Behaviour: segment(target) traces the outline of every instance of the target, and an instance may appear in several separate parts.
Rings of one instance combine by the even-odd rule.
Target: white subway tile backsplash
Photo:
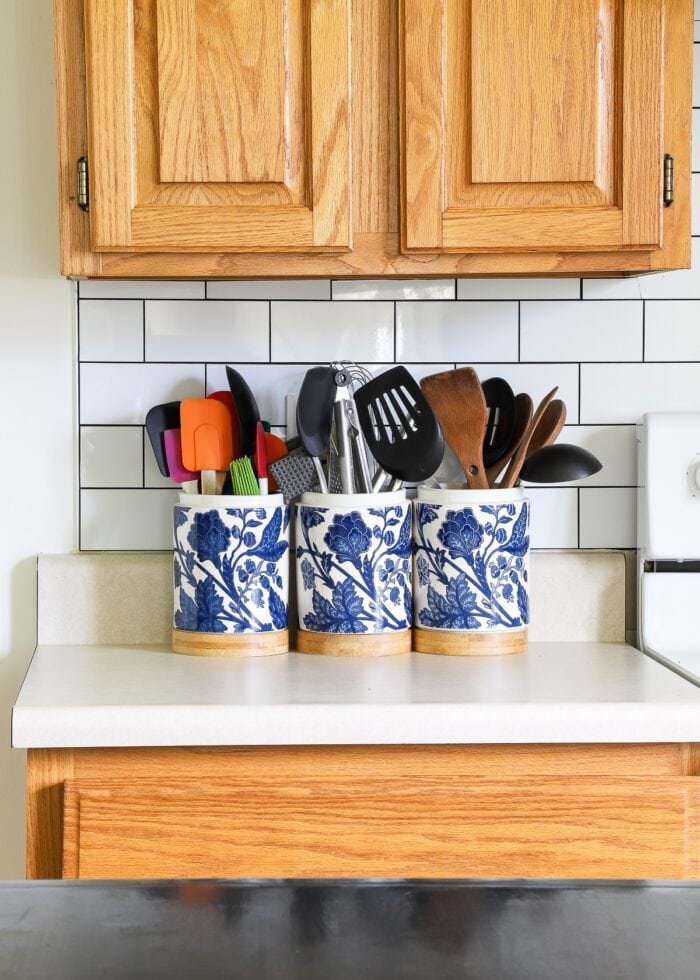
[[[616,299],[669,299],[700,298],[700,239],[692,239],[692,267],[688,269],[653,274],[623,279],[589,279],[583,281],[584,299],[601,299],[605,298]]]
[[[361,362],[379,362],[394,361],[394,304],[389,302],[289,302],[281,301],[271,303],[271,360],[282,362],[310,362],[317,363],[345,359]]]
[[[691,155],[691,169],[694,173],[700,171],[700,109],[693,109],[692,114],[692,132]]]
[[[143,483],[144,487],[149,488],[173,489],[175,485],[171,479],[162,475],[157,465],[148,434],[145,429],[142,429],[143,435],[144,482]]]
[[[510,299],[522,300],[531,299],[580,299],[580,280],[572,278],[498,278],[478,279],[457,279],[457,299],[505,300]]]
[[[172,508],[178,497],[177,490],[83,489],[80,494],[81,520],[80,546],[82,550],[136,550],[140,551],[165,550],[172,548]]]
[[[80,426],[80,484],[84,487],[141,487],[143,478],[142,467],[142,429],[138,426],[129,427],[115,426]]]
[[[531,502],[530,525],[530,538],[532,548],[576,548],[578,544],[578,490],[574,488],[546,488],[540,489],[528,487],[525,493]]]
[[[114,298],[163,299],[167,298],[176,299],[203,299],[205,295],[205,283],[200,281],[110,280],[84,280],[79,282],[79,295],[80,299],[93,298],[97,299]]]
[[[154,405],[184,398],[201,397],[204,393],[204,364],[80,364],[80,393],[79,406],[81,423],[94,425],[105,424],[143,424],[148,409]]]
[[[499,360],[516,362],[518,354],[518,305],[514,302],[459,302],[419,303],[399,302],[396,309],[396,356],[398,361],[463,361],[478,362]]]
[[[650,301],[646,303],[645,336],[645,361],[700,361],[700,300],[668,300],[666,301]]]
[[[245,361],[267,361],[269,357],[269,303],[262,301],[230,301],[202,302],[146,301],[146,334],[145,339],[146,361],[226,361],[235,358]]]
[[[691,174],[691,231],[692,235],[700,235],[700,174]]]
[[[692,100],[693,106],[700,107],[700,44],[693,44],[693,77]]]
[[[583,300],[592,299],[598,300],[605,299],[642,299],[642,277],[627,277],[619,278],[582,279]]]
[[[643,304],[638,301],[623,302],[615,301],[590,303],[570,302],[534,301],[521,303],[521,344],[520,357],[522,361],[621,361],[642,359],[642,332]]]
[[[331,296],[331,285],[329,280],[325,279],[287,280],[283,279],[269,280],[254,280],[219,281],[207,283],[207,299],[269,300],[274,299],[312,299],[329,300]]]
[[[143,300],[82,300],[79,304],[79,355],[81,360],[110,361],[142,361],[144,356]]]
[[[590,424],[601,423],[634,423],[647,411],[700,411],[700,364],[665,363],[646,363],[642,364],[581,364],[581,422]]]
[[[418,279],[392,280],[371,279],[369,280],[336,280],[332,282],[332,299],[340,300],[453,300],[455,296],[455,279],[422,280]]]
[[[636,490],[631,488],[580,488],[580,548],[636,548]]]
[[[523,364],[491,363],[476,365],[477,371],[482,381],[491,377],[502,377],[510,384],[515,393],[526,392],[532,396],[535,406],[553,387],[558,386],[557,398],[561,398],[567,404],[569,422],[578,422],[578,399],[579,395],[578,378],[579,367],[575,364]]]
[[[635,487],[637,482],[637,446],[635,425],[566,425],[558,441],[583,447],[595,455],[602,464],[602,471],[578,483],[583,487],[604,486]]]

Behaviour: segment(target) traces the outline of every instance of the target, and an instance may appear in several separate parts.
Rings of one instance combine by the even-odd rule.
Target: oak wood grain
[[[202,251],[166,251],[157,246],[142,252],[91,252],[88,242],[88,217],[75,204],[75,162],[87,150],[84,21],[84,0],[55,0],[62,271],[65,275],[113,278],[227,278],[345,276],[445,276],[629,274],[657,269],[687,267],[690,259],[689,148],[693,0],[664,0],[663,151],[673,153],[676,164],[676,201],[662,213],[663,247],[657,250],[601,251],[602,245],[573,252],[562,244],[542,252],[516,251],[506,243],[502,252],[401,253],[397,230],[399,198],[397,65],[399,44],[398,0],[352,0],[351,60],[354,78],[350,97],[351,135],[355,164],[352,182],[354,221],[352,251],[301,254],[297,252],[225,252],[223,244],[195,246]],[[308,206],[310,199],[309,153],[304,136],[307,57],[299,55],[304,27],[299,5],[288,0],[288,37],[287,84],[290,117],[286,183],[229,184],[220,182],[162,183],[157,172],[159,132],[157,60],[156,0],[132,0],[136,35],[133,56],[137,146],[136,197],[153,205],[206,206]],[[444,182],[447,203],[458,208],[557,207],[606,207],[621,196],[621,185],[609,171],[616,155],[599,153],[595,182],[468,185],[465,160],[470,146],[467,115],[457,129],[459,105],[468,114],[472,98],[447,100],[446,125],[456,136],[448,141]],[[623,0],[601,1],[599,10],[612,13],[600,27],[600,91],[616,90],[615,104],[599,105],[597,129],[604,147],[620,137],[619,12]],[[464,61],[449,52],[454,48],[461,52],[459,31],[447,32],[446,82],[468,93]],[[452,25],[470,25],[471,3],[447,0]]]
[[[697,878],[700,872],[700,782],[697,777],[475,777],[466,784],[425,773],[411,779],[345,773],[333,779],[299,778],[282,785],[274,772],[266,771],[244,781],[232,773],[224,786],[193,779],[186,783],[165,777],[156,782],[137,781],[128,786],[68,779],[65,791],[64,876],[84,878],[177,877],[502,877]]]
[[[73,756],[71,750],[30,749],[27,754],[27,824],[26,847],[26,873],[28,879],[53,879],[62,877],[64,781],[73,777]]]
[[[411,630],[394,631],[381,634],[332,634],[309,631],[299,628],[296,633],[296,649],[303,654],[345,657],[373,657],[411,653]]]
[[[160,127],[159,175],[163,182],[284,182],[287,135],[285,121],[285,64],[287,52],[284,0],[231,0],[224,4],[215,0],[157,0],[158,50],[157,56],[158,108]]]
[[[175,653],[193,656],[232,657],[251,657],[284,654],[289,651],[289,634],[287,630],[279,630],[256,634],[232,634],[206,633],[184,630],[172,629],[172,648]]]
[[[486,632],[462,632],[455,630],[423,629],[419,627],[413,627],[413,648],[415,652],[448,656],[480,656],[520,654],[528,649],[528,629],[520,629]]]

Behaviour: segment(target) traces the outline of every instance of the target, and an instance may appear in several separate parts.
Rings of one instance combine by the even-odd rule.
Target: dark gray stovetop
[[[21,882],[0,885],[0,978],[74,980],[164,978],[327,980],[386,978],[390,980],[472,978],[502,980],[695,980],[700,974],[700,884],[643,882],[418,881],[243,881],[195,882]]]

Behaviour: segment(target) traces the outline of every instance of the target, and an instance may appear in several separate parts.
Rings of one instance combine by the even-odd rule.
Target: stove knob
[[[688,470],[688,482],[691,493],[694,497],[700,496],[700,457],[691,463]]]

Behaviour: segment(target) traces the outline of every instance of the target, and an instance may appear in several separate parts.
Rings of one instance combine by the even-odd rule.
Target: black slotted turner
[[[370,451],[382,469],[393,478],[405,482],[418,483],[431,477],[441,464],[444,453],[444,440],[441,428],[433,411],[418,384],[404,366],[396,366],[368,382],[356,391],[354,395],[359,423]]]

